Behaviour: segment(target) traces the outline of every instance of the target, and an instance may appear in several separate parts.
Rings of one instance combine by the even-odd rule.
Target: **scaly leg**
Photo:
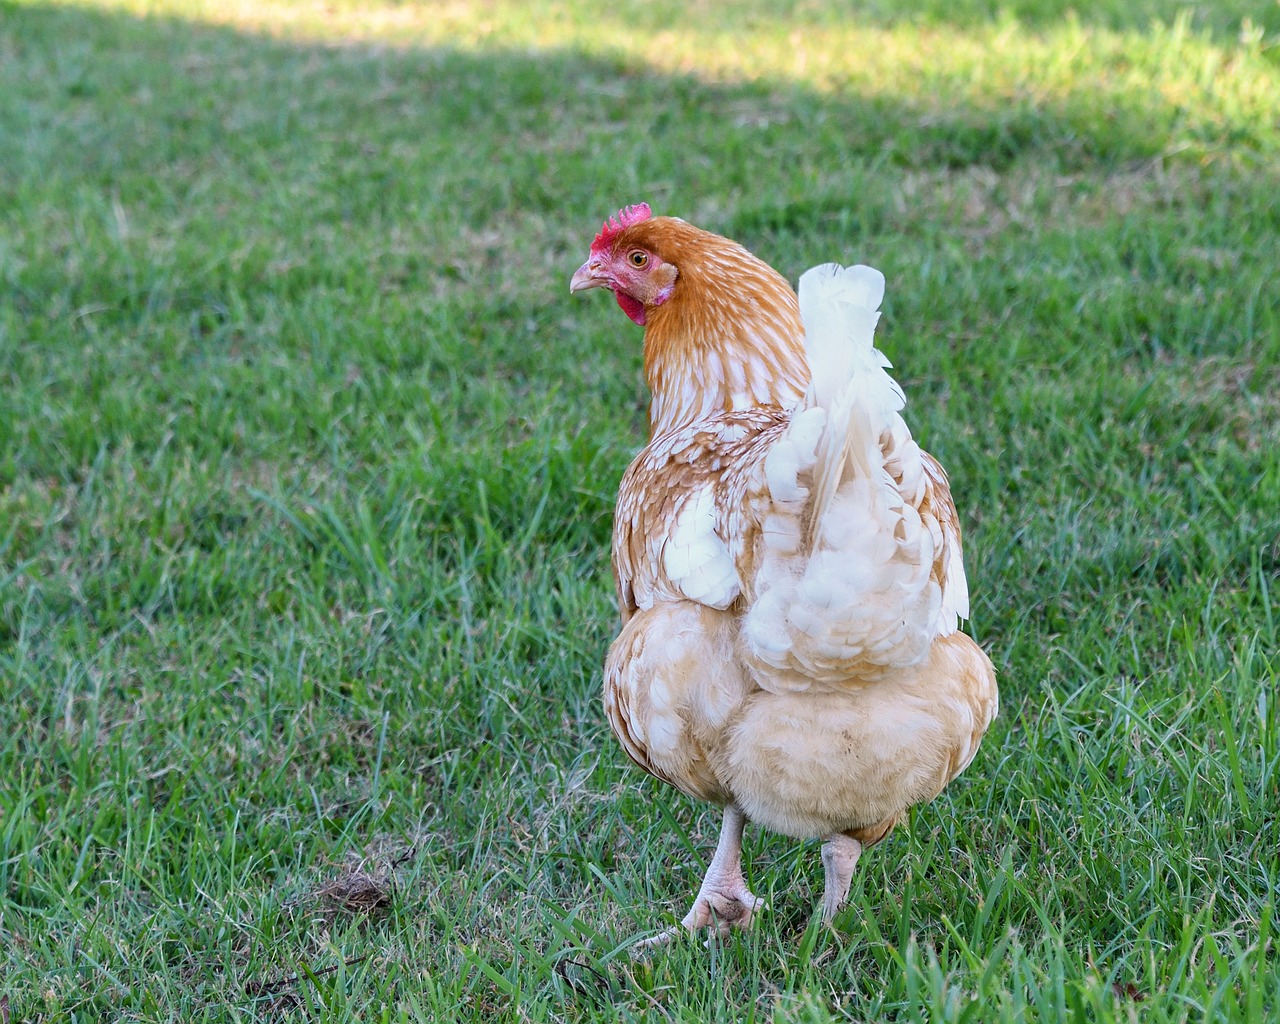
[[[693,906],[677,928],[673,927],[641,943],[642,948],[669,942],[682,929],[692,934],[709,927],[716,935],[725,936],[733,927],[744,928],[749,926],[752,916],[763,902],[748,889],[741,868],[742,839],[746,818],[740,809],[730,803],[725,809],[721,832],[716,849]]]
[[[822,923],[829,925],[846,901],[851,884],[852,875],[862,851],[862,843],[846,834],[836,834],[825,838],[822,848],[822,858],[825,876],[825,887],[822,909]]]

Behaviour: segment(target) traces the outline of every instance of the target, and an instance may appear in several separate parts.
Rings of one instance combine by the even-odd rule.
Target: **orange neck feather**
[[[644,351],[645,376],[652,395],[650,414],[651,437],[709,415],[764,405],[792,406],[801,398],[809,380],[798,299],[786,279],[734,242],[664,217],[648,223],[649,234],[662,233],[654,240],[664,258],[678,267],[677,287],[669,300],[647,310]]]

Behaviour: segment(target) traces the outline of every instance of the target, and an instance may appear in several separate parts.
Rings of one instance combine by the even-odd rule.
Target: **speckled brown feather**
[[[613,563],[621,613],[625,623],[640,605],[648,606],[655,601],[684,599],[663,572],[654,545],[667,536],[686,495],[706,485],[715,488],[717,508],[725,515],[719,531],[740,563],[740,578],[749,579],[754,536],[759,527],[746,496],[761,491],[761,465],[773,442],[789,421],[789,413],[774,405],[753,409],[726,413],[656,437],[633,461],[620,483],[614,522]]]
[[[756,546],[761,521],[771,502],[762,467],[770,448],[790,420],[790,413],[774,405],[712,417],[654,439],[633,461],[620,482],[616,505],[612,561],[623,622],[637,610],[636,585],[658,600],[681,600],[681,596],[665,578],[653,546],[668,534],[684,495],[706,484],[714,486],[722,519],[719,531],[731,549],[748,601],[759,555]],[[923,452],[926,475],[917,511],[936,518],[944,535],[934,560],[933,577],[945,590],[952,547],[962,543],[959,518],[944,470],[933,457]]]
[[[958,512],[951,494],[948,477],[944,469],[931,454],[921,451],[925,472],[925,483],[922,500],[917,507],[922,516],[930,515],[937,519],[942,532],[943,543],[938,547],[934,562],[933,577],[945,592],[948,582],[948,565],[954,553],[958,552],[962,544],[961,527]]]

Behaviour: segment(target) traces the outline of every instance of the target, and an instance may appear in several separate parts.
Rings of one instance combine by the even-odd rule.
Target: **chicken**
[[[909,807],[932,799],[969,764],[999,707],[994,667],[979,646],[957,628],[969,609],[958,519],[944,471],[913,439],[900,414],[906,400],[872,341],[885,279],[872,267],[819,266],[801,276],[798,297],[784,278],[737,243],[635,204],[604,223],[570,289],[609,288],[628,317],[644,327],[644,371],[651,394],[649,441],[622,478],[616,508],[612,554],[622,626],[606,657],[603,704],[625,753],[641,768],[692,797],[724,807],[722,832],[704,881],[681,926],[690,932],[747,926],[760,904],[742,876],[741,840],[747,820],[791,837],[822,839],[823,921],[830,923],[846,899],[861,850],[883,839]]]

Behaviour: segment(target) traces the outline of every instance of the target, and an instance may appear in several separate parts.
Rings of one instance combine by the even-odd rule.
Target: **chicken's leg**
[[[748,889],[741,869],[741,847],[746,818],[742,811],[732,803],[725,808],[721,832],[716,849],[693,905],[678,927],[670,928],[640,944],[646,946],[662,944],[674,938],[681,929],[694,933],[708,927],[717,935],[726,935],[733,927],[742,928],[749,926],[752,916],[763,902]]]
[[[829,925],[844,904],[849,892],[853,872],[862,851],[862,843],[846,834],[836,834],[825,838],[822,848],[822,858],[825,876],[825,888],[822,909],[822,922]]]

